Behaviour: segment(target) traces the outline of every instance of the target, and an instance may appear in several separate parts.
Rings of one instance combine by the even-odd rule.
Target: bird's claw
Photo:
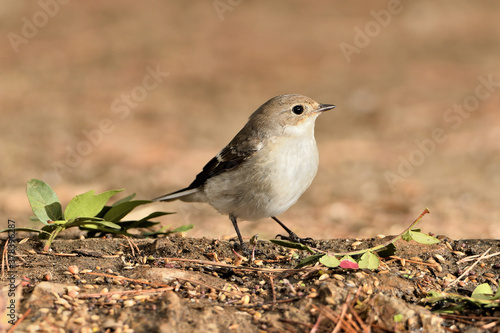
[[[315,247],[316,243],[315,245],[314,239],[309,237],[305,238],[301,238],[299,237],[294,233],[287,236],[282,235],[280,234],[276,235],[276,237],[275,238],[289,241],[291,242],[303,244],[309,246]]]

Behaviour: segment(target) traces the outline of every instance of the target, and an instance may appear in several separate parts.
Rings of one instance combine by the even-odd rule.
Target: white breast
[[[204,191],[209,203],[222,214],[230,214],[245,220],[254,220],[281,214],[294,204],[310,185],[316,174],[319,161],[318,153],[314,136],[314,127],[298,129],[296,127],[271,141],[266,143],[263,148],[237,168],[219,175],[207,181]]]

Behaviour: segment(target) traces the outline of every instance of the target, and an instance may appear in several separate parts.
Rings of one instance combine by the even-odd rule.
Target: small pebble
[[[123,306],[126,307],[131,307],[135,305],[135,301],[133,300],[126,300],[123,302]]]
[[[72,274],[78,274],[79,272],[79,270],[77,266],[73,265],[68,267],[68,271]]]

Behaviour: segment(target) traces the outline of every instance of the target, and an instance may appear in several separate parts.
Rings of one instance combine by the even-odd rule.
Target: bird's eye
[[[292,112],[297,115],[299,115],[303,113],[304,111],[304,107],[301,105],[296,105],[292,108]]]

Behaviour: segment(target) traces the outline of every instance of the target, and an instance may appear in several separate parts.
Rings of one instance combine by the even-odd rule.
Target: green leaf
[[[103,208],[108,200],[114,195],[124,190],[122,189],[118,190],[112,190],[102,193],[98,195],[94,195],[94,190],[92,190],[74,197],[69,203],[65,210],[64,215],[65,219],[69,220],[81,217],[95,217]]]
[[[113,207],[111,206],[109,206],[105,205],[98,214],[95,215],[95,217],[104,218],[105,214]]]
[[[319,262],[327,267],[332,268],[338,267],[340,264],[340,260],[334,256],[323,255],[319,260]]]
[[[377,253],[380,257],[385,258],[389,257],[395,254],[396,252],[396,248],[394,244],[392,243],[391,243],[382,249],[378,251],[376,251]]]
[[[297,249],[307,251],[310,253],[317,253],[313,250],[308,246],[300,243],[296,243],[284,240],[274,239],[273,239],[269,241],[273,243],[275,243],[274,244],[289,248]]]
[[[65,226],[65,228],[75,227],[77,226],[94,225],[103,226],[114,229],[120,229],[122,228],[118,225],[114,223],[109,221],[105,221],[99,218],[95,218],[81,217],[82,218],[78,218],[68,221],[68,222]]]
[[[186,231],[190,230],[195,226],[191,224],[189,225],[184,225],[172,230],[168,230],[169,226],[165,226],[161,228],[157,231],[149,232],[144,232],[142,235],[147,237],[151,236],[164,235],[168,235],[174,233],[186,232]],[[142,223],[148,222],[151,223],[151,221],[142,221]],[[141,226],[136,226],[139,227],[143,227]]]
[[[145,221],[139,220],[140,221],[134,220],[130,220],[132,221],[120,221],[116,223],[121,227],[122,230],[127,230],[133,228],[149,228],[156,225],[160,223],[160,222],[149,221]]]
[[[497,291],[496,293],[492,299],[495,300],[499,300],[500,298],[500,286],[498,289],[497,287]],[[499,281],[500,283],[500,280]]]
[[[123,202],[117,205],[113,205],[106,213],[103,218],[108,221],[117,222],[119,221],[129,213],[135,208],[141,205],[151,203],[151,200],[137,200],[135,201],[129,201]]]
[[[128,202],[132,200],[136,195],[136,193],[134,193],[117,201],[113,204],[112,205],[112,206],[116,206],[125,202]]]
[[[165,212],[157,211],[159,212],[154,212],[143,218],[138,221],[144,221],[148,220],[162,216],[167,215],[174,214],[176,213],[170,212]]]
[[[38,234],[43,233],[49,235],[51,234],[41,229],[37,229],[20,227],[15,227],[17,228],[12,228],[2,229],[1,228],[0,233],[9,232],[13,230],[18,231],[33,232],[40,233]]]
[[[409,233],[412,239],[417,242],[421,244],[436,244],[441,242],[436,238],[432,236],[424,234],[424,233],[413,231],[409,231]]]
[[[192,229],[195,226],[192,224],[188,224],[190,225],[184,225],[176,228],[171,231],[171,233],[177,233],[186,232]]]
[[[378,269],[380,264],[380,261],[377,255],[370,251],[364,253],[361,257],[358,262],[359,268],[364,268],[374,270],[374,269]]]
[[[164,212],[154,212],[139,220],[129,221],[117,221],[124,230],[130,229],[133,228],[148,228],[157,224],[161,222],[157,222],[149,221],[149,219],[158,217],[171,214],[175,214],[174,213]],[[159,233],[153,232],[153,234],[168,234],[173,232],[168,231],[170,232],[161,232]]]
[[[318,254],[315,254],[307,257],[298,263],[296,267],[295,265],[295,269],[298,269],[308,265],[311,265],[317,262],[320,258],[324,256],[323,252]]]
[[[486,283],[484,283],[477,286],[472,293],[471,297],[477,299],[488,300],[492,300],[493,296],[493,292],[491,286]]]
[[[393,319],[395,323],[399,323],[403,321],[403,314],[395,314],[393,318]]]
[[[411,232],[409,229],[408,231],[402,234],[401,238],[405,241],[407,241],[407,242],[412,240]]]
[[[40,222],[46,225],[48,220],[58,220],[62,219],[62,210],[61,205],[57,196],[50,186],[38,179],[31,179],[27,184],[27,196],[33,212]]]

